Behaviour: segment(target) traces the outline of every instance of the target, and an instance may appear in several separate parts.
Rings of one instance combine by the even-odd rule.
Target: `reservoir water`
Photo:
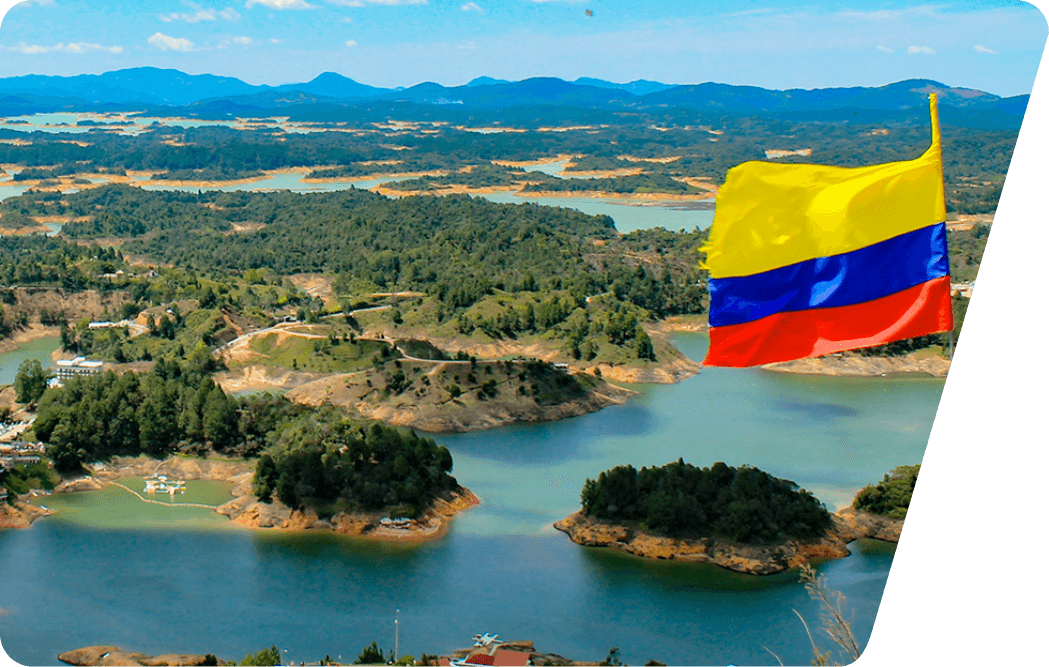
[[[0,641],[10,657],[24,664],[52,664],[60,651],[93,644],[112,644],[147,653],[210,652],[231,660],[275,643],[291,661],[315,661],[327,654],[349,661],[371,641],[392,649],[394,611],[399,608],[401,654],[445,652],[467,645],[474,632],[497,632],[505,639],[534,639],[537,648],[581,660],[601,661],[612,646],[619,646],[624,662],[640,665],[652,658],[668,664],[777,664],[809,664],[812,649],[793,608],[818,627],[817,609],[793,573],[757,578],[709,566],[649,560],[573,544],[549,525],[577,508],[582,481],[616,464],[659,465],[681,457],[696,465],[750,463],[811,490],[833,510],[894,466],[921,461],[944,381],[925,377],[833,378],[714,368],[678,384],[635,386],[639,394],[625,404],[564,421],[436,437],[454,453],[456,478],[483,498],[483,504],[458,518],[446,538],[418,546],[355,541],[326,534],[286,534],[242,529],[201,508],[146,505],[119,488],[41,499],[58,513],[37,522],[31,529],[0,532],[0,572],[10,573],[0,591]],[[853,556],[819,565],[830,586],[844,592],[862,644],[868,639],[895,550],[892,544],[864,541],[852,544]],[[676,335],[676,344],[692,359],[701,359],[708,341],[701,334]],[[223,487],[189,489],[207,499],[225,495]]]
[[[482,505],[457,518],[449,535],[435,543],[407,546],[354,541],[325,534],[282,534],[242,529],[206,508],[146,505],[123,489],[45,497],[40,502],[59,512],[26,530],[0,532],[0,572],[19,572],[0,585],[0,642],[11,657],[24,664],[54,664],[57,652],[93,644],[112,644],[147,653],[210,652],[231,660],[276,643],[291,661],[315,661],[327,654],[349,661],[371,641],[392,649],[394,609],[400,608],[400,653],[445,652],[467,645],[474,632],[498,632],[504,638],[534,640],[538,649],[597,662],[615,645],[630,665],[655,659],[668,664],[777,664],[808,664],[812,648],[792,608],[818,626],[817,610],[792,572],[767,578],[741,575],[710,566],[654,561],[574,545],[550,524],[577,509],[583,480],[617,464],[660,465],[680,457],[693,464],[752,464],[814,492],[832,510],[848,503],[857,490],[897,465],[921,461],[944,381],[930,378],[834,378],[795,376],[754,370],[709,369],[675,386],[634,385],[639,394],[624,405],[560,422],[436,437],[454,453],[456,478],[484,499]],[[846,594],[861,642],[869,637],[895,546],[865,540],[853,545],[853,556],[820,565],[830,585]],[[497,192],[485,197],[500,203],[534,202],[612,216],[621,232],[660,226],[673,230],[709,227],[714,211],[676,201],[641,207],[607,199],[526,197]],[[222,190],[286,189],[303,192],[372,187],[388,180],[303,184],[301,174],[280,174]],[[58,340],[40,339],[1,356],[0,384],[11,382],[21,360],[34,355],[46,365]],[[191,482],[187,495],[207,505],[226,499],[229,486]],[[692,333],[674,338],[692,359],[703,359],[707,338]],[[21,189],[0,187],[0,199]],[[564,166],[543,165],[551,173]]]
[[[53,365],[50,354],[61,344],[58,336],[48,336],[33,340],[18,346],[18,348],[10,352],[0,352],[0,386],[12,384],[16,376],[20,364],[27,359],[37,359],[45,370]]]

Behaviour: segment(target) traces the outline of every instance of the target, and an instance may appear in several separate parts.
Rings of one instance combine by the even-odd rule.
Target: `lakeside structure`
[[[61,386],[63,382],[77,375],[96,375],[102,372],[103,365],[103,361],[88,359],[82,356],[78,356],[72,359],[61,359],[55,362],[55,377],[57,386]]]
[[[154,475],[145,479],[144,492],[150,494],[163,493],[167,493],[173,496],[177,493],[185,493],[186,483],[182,480],[173,480],[164,475]]]
[[[41,461],[40,452],[43,452],[43,445],[39,443],[14,442],[9,444],[0,444],[0,468],[7,470],[13,469],[16,465],[37,463]]]

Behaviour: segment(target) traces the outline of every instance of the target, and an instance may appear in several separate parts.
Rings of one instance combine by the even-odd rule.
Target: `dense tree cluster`
[[[266,270],[277,273],[324,272],[339,274],[338,287],[358,286],[373,290],[416,289],[435,295],[441,304],[439,320],[447,319],[495,290],[524,291],[570,289],[576,301],[608,291],[657,315],[702,311],[706,291],[697,281],[698,234],[682,234],[686,242],[639,232],[619,239],[608,216],[588,216],[573,210],[533,205],[506,205],[460,196],[389,199],[369,192],[347,191],[302,196],[292,193],[212,193],[148,192],[125,186],[109,186],[62,197],[58,208],[81,221],[67,224],[63,231],[76,239],[128,234],[134,238],[123,247],[126,252],[143,252],[160,261],[198,272],[241,272]],[[616,251],[619,242],[631,247],[646,246],[643,263]],[[261,229],[229,236],[229,226],[240,223],[263,224]],[[54,207],[30,197],[19,205],[34,210]]]
[[[48,444],[48,454],[59,470],[75,470],[84,462],[102,459],[112,455],[163,455],[177,450],[200,453],[209,450],[231,453],[248,453],[261,448],[264,443],[252,439],[273,430],[275,423],[253,423],[251,418],[277,417],[281,412],[239,410],[240,400],[228,396],[210,379],[207,355],[187,364],[157,362],[151,372],[142,374],[106,372],[96,376],[76,376],[66,381],[63,387],[46,391],[40,400],[34,429],[39,439]],[[290,407],[283,412],[295,411]]]
[[[253,484],[253,491],[259,498],[268,499],[274,494],[284,503],[294,508],[308,506],[368,511],[390,508],[391,512],[400,516],[415,517],[429,507],[436,496],[459,487],[450,474],[453,465],[450,453],[431,439],[419,437],[416,433],[378,424],[364,425],[332,407],[305,414],[281,426],[275,434],[274,444],[260,456]]]
[[[920,469],[920,464],[907,466],[899,466],[884,476],[882,481],[875,484],[869,485],[859,492],[854,501],[853,506],[858,509],[895,519],[905,519],[911,500],[913,492]]]
[[[679,460],[660,467],[637,470],[631,466],[619,466],[601,473],[596,480],[586,479],[581,496],[583,515],[613,521],[638,521],[646,530],[672,536],[719,536],[740,542],[774,541],[789,538],[811,538],[823,534],[830,526],[830,515],[817,499],[791,482],[779,479],[751,466],[732,467],[719,462],[708,468],[699,468]]]
[[[101,278],[101,274],[110,273],[126,266],[121,255],[116,250],[92,244],[78,245],[61,239],[39,235],[23,236],[3,236],[0,242],[0,286],[55,286],[71,290],[92,289],[109,290],[118,289],[126,285],[126,281]],[[7,215],[0,219],[0,224],[7,220]]]

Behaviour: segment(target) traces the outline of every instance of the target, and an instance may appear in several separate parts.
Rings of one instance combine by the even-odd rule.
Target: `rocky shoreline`
[[[567,534],[573,542],[584,546],[613,548],[644,558],[709,563],[740,573],[762,575],[775,574],[801,565],[815,558],[842,558],[852,554],[846,544],[865,537],[898,543],[904,521],[875,515],[849,507],[831,516],[832,525],[824,536],[809,540],[792,539],[776,544],[744,544],[711,537],[695,539],[673,538],[646,533],[636,524],[617,524],[587,517],[577,512],[553,524],[555,528]]]
[[[905,373],[921,373],[936,377],[946,377],[952,362],[938,355],[921,355],[919,352],[900,357],[883,357],[845,356],[833,355],[822,357],[801,359],[764,365],[763,369],[776,372],[833,376],[855,376],[866,377]]]
[[[0,502],[0,529],[15,528],[28,528],[38,519],[52,514],[55,512],[23,502],[17,501],[14,507],[5,502]]]
[[[837,515],[855,534],[857,539],[865,538],[882,540],[895,543],[899,542],[904,522],[904,519],[895,519],[870,513],[864,510],[848,507],[839,511]]]
[[[778,573],[801,565],[814,558],[841,558],[851,554],[846,545],[852,533],[839,519],[824,537],[811,540],[793,540],[771,545],[742,544],[714,538],[688,539],[659,536],[646,533],[638,525],[622,525],[588,518],[577,512],[554,524],[555,528],[565,533],[577,544],[595,547],[608,547],[646,558],[709,563],[741,573],[765,575]]]
[[[248,491],[218,508],[217,512],[230,518],[232,522],[254,529],[271,529],[289,531],[326,530],[340,535],[384,541],[405,542],[421,542],[439,538],[447,534],[451,519],[461,512],[480,504],[480,499],[467,489],[461,488],[445,497],[436,499],[433,506],[406,528],[387,527],[381,524],[383,513],[338,513],[329,518],[320,518],[314,510],[293,510],[277,500],[267,503],[256,498]]]

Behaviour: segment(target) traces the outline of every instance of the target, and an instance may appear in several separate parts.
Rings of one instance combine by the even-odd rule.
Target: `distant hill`
[[[506,83],[510,83],[508,80],[496,79],[486,76],[481,76],[472,80],[465,85],[468,87],[472,87]]]
[[[623,90],[631,93],[635,95],[643,95],[668,89],[674,87],[669,84],[641,79],[627,83],[614,83],[599,79],[587,77],[580,77],[575,80],[575,84],[585,85],[603,88],[613,88]]]
[[[70,77],[31,75],[0,79],[0,95],[33,95],[41,97],[63,97],[80,98],[89,103],[140,103],[181,106],[210,99],[229,98],[271,92],[301,91],[316,96],[331,98],[357,98],[373,96],[389,90],[362,84],[336,73],[326,72],[309,82],[276,86],[252,85],[233,77],[222,77],[209,74],[193,75],[170,69],[143,67],[108,72],[98,75],[79,75]]]
[[[156,104],[183,105],[203,99],[245,94],[265,90],[260,86],[253,86],[233,77],[222,77],[209,74],[191,75],[176,70],[142,67],[109,72],[98,75],[88,74],[69,77],[30,75],[0,79],[0,94],[13,95],[29,94],[44,97],[79,97],[90,103],[129,103],[138,102]]]
[[[931,80],[906,80],[884,86],[871,88],[861,87],[814,89],[771,90],[757,87],[709,83],[679,86],[642,96],[643,102],[653,105],[688,106],[719,109],[727,112],[744,113],[762,111],[821,111],[846,108],[892,110],[926,106],[929,92],[937,93],[940,103],[945,106],[968,107],[997,101],[1001,98],[989,93],[963,88],[953,88]]]
[[[641,79],[623,85],[585,76],[572,82],[550,77],[537,77],[514,82],[481,76],[462,86],[448,87],[429,81],[406,88],[387,89],[363,84],[334,72],[326,72],[307,82],[274,86],[255,86],[231,77],[187,74],[176,70],[142,67],[99,74],[67,77],[31,75],[0,79],[0,113],[8,115],[54,110],[95,110],[146,107],[163,115],[184,112],[202,116],[265,115],[275,109],[328,113],[342,109],[351,114],[390,104],[447,106],[447,110],[507,110],[537,107],[545,117],[555,106],[578,115],[677,108],[737,115],[757,114],[828,120],[888,119],[917,113],[926,107],[928,92],[938,93],[944,120],[975,127],[1018,127],[1027,105],[1028,95],[1003,98],[982,91],[950,86],[927,79],[906,80],[883,86],[776,90],[711,82],[686,85],[673,85]]]
[[[319,75],[311,81],[303,84],[287,84],[275,87],[274,91],[300,91],[321,97],[334,98],[359,98],[370,97],[391,91],[388,89],[375,87],[363,84],[333,72],[326,72]]]

